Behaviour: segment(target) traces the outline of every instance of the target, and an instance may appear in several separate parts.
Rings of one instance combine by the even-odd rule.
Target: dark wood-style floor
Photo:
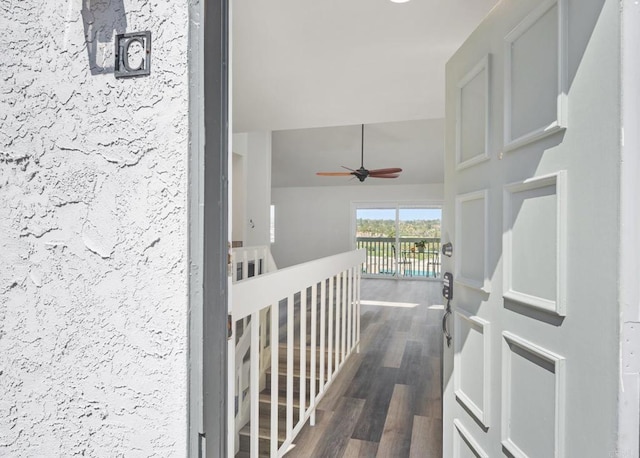
[[[286,457],[416,457],[425,458],[442,456],[442,422],[440,376],[442,342],[440,324],[443,313],[439,282],[380,280],[364,279],[362,283],[361,299],[365,301],[381,301],[411,304],[403,307],[397,306],[361,305],[362,328],[360,353],[353,354],[318,406],[316,424],[313,428],[307,424],[296,439],[295,446],[287,453]]]

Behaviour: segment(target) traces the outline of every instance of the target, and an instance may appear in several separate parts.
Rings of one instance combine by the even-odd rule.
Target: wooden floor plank
[[[372,377],[372,381],[370,391],[366,399],[364,407],[353,432],[353,438],[368,441],[379,442],[383,432],[387,414],[393,391],[397,374],[397,369],[391,368],[379,367]]]
[[[316,427],[305,426],[296,441],[296,447],[285,456],[324,457],[410,457],[441,457],[442,423],[440,376],[442,341],[440,323],[444,310],[429,306],[441,303],[439,282],[376,280],[364,279],[362,285],[362,300],[415,303],[415,307],[398,307],[375,305],[363,305],[361,309],[362,330],[360,352],[352,356],[319,404]]]
[[[413,423],[411,443],[410,454],[410,458],[441,458],[442,454],[442,425],[441,420],[419,416],[414,416]]]
[[[376,456],[378,445],[377,443],[373,442],[364,441],[356,439],[351,439],[348,444],[347,448],[344,454],[343,453],[343,458],[372,458]]]
[[[408,457],[410,450],[412,437],[413,419],[410,388],[408,385],[395,385],[385,422],[383,433],[380,440],[377,453],[378,457]]]
[[[408,336],[408,332],[396,332],[391,339],[391,342],[384,356],[382,363],[384,367],[400,368]]]
[[[357,398],[367,398],[371,390],[371,386],[375,378],[375,373],[380,366],[387,349],[392,336],[391,331],[391,326],[388,322],[384,322],[381,326],[377,327],[373,338],[368,338],[361,348],[361,352],[363,355],[363,360],[357,372],[351,385],[345,393],[346,396]]]
[[[374,381],[375,374],[380,365],[381,355],[380,353],[368,352],[362,354],[362,361],[350,384],[347,388],[344,394],[345,396],[362,399],[366,399],[371,392],[371,387]]]
[[[350,356],[341,372],[337,375],[324,396],[318,405],[318,409],[329,411],[335,411],[337,405],[339,401],[345,394],[345,392],[351,385],[355,375],[358,371],[362,363],[363,358],[363,354],[355,353]]]
[[[411,310],[403,309],[398,311],[397,321],[397,325],[396,330],[400,333],[408,333],[411,328],[411,314],[410,316]]]
[[[294,447],[289,450],[285,455],[289,458],[306,458],[309,456],[309,452],[316,449],[321,438],[322,438],[332,421],[333,412],[317,410],[316,417],[316,426],[307,428],[304,428],[296,438]]]
[[[360,399],[348,398],[346,397],[342,399],[342,404],[337,408],[332,417],[332,421],[328,423],[326,430],[321,439],[317,442],[317,447],[306,456],[323,457],[338,457],[343,455],[346,449],[355,425],[362,412],[365,401]]]
[[[431,325],[426,327],[424,336],[422,340],[422,343],[424,347],[424,354],[433,357],[440,358],[442,354],[442,334],[440,326],[435,326]]]
[[[422,359],[422,345],[420,342],[412,341],[406,341],[405,348],[398,374],[397,383],[406,385],[418,383],[424,385],[425,383],[424,379],[420,379],[423,369],[421,365]]]
[[[428,380],[428,383],[412,383],[413,414],[420,416],[438,418],[442,418],[441,410],[440,360],[436,358],[423,356],[419,364],[420,368],[418,380]]]

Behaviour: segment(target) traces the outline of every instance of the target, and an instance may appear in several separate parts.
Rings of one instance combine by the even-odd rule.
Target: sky
[[[415,220],[430,220],[441,219],[441,209],[400,208],[400,221]],[[357,209],[357,219],[376,219],[395,220],[395,209]]]

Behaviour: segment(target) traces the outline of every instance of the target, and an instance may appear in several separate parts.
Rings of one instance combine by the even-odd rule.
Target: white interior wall
[[[270,216],[271,194],[271,132],[253,132],[244,134],[237,134],[233,135],[234,143],[237,138],[241,144],[246,141],[241,148],[245,148],[246,159],[244,164],[245,174],[246,192],[244,202],[245,207],[244,234],[244,246],[269,245],[270,241]]]
[[[188,2],[150,2],[139,0],[41,2],[26,0],[0,3],[0,50],[0,252],[0,456],[183,456],[187,449],[187,378],[188,261],[187,257],[188,69]],[[128,79],[113,78],[114,34],[147,30],[152,32],[151,76]]]
[[[234,152],[232,155],[232,206],[231,210],[232,216],[232,241],[243,241],[245,228],[243,223],[246,219],[246,211],[245,207],[246,197],[245,189],[246,185],[245,180],[245,169],[244,165],[246,157]]]
[[[273,256],[279,268],[285,267],[350,250],[354,235],[352,231],[352,202],[401,202],[442,204],[444,188],[442,184],[369,186],[365,184],[360,187],[347,186],[272,188],[272,201],[276,208],[275,235],[276,240],[272,247]]]

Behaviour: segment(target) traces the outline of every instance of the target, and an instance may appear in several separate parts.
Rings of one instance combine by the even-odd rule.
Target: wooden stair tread
[[[281,377],[286,377],[287,373],[287,366],[285,361],[285,365],[279,364],[279,368],[278,373]],[[300,378],[300,368],[299,364],[294,364],[293,373],[293,378]],[[308,367],[305,373],[305,378],[310,380],[310,371]],[[269,376],[272,374],[271,367],[266,369],[265,373]],[[319,368],[316,368],[316,379],[319,380]]]
[[[279,344],[279,348],[281,352],[285,350],[286,352],[287,346],[286,342],[280,342]],[[294,343],[293,347],[294,351],[294,353],[298,353],[300,352],[300,348],[299,343]],[[308,337],[307,341],[307,345],[305,347],[307,351],[307,353],[311,353],[310,340]],[[319,344],[316,348],[316,352],[320,354],[320,349]],[[328,346],[325,346],[325,350],[324,348],[325,353],[329,353]],[[333,348],[331,352],[335,353],[335,348]]]
[[[278,355],[279,359],[285,358],[287,353],[287,349],[286,345],[282,344],[279,347],[279,351]],[[312,351],[311,349],[307,349],[306,354],[306,359],[309,359],[314,352],[318,360],[322,353],[318,350]],[[298,348],[294,347],[293,349],[294,357],[299,358],[301,354]],[[330,355],[329,351],[325,349],[324,353],[325,355],[325,359]],[[335,355],[335,349],[332,349],[331,354]]]
[[[265,446],[270,440],[271,384],[270,380],[273,374],[270,366],[265,371],[267,378],[266,388],[259,393],[259,418],[258,439],[260,443],[260,456],[264,456]],[[279,380],[278,407],[279,411],[278,420],[278,439],[279,445],[283,443],[286,437],[286,414],[283,415],[287,400],[286,396],[287,358],[287,343],[279,343],[278,374]],[[293,374],[294,380],[293,415],[295,423],[299,417],[300,411],[300,398],[299,394],[300,384],[300,363],[301,349],[298,339],[293,348]],[[311,353],[315,350],[307,344],[306,348],[306,367],[305,371],[306,387],[305,405],[308,409],[310,402]],[[339,353],[334,347],[330,353],[327,346],[324,350],[325,378],[330,360],[334,372],[335,355]],[[238,431],[242,439],[241,446],[247,447],[247,441],[250,437],[251,431],[251,423],[249,422]],[[320,378],[320,348],[316,346],[316,361],[315,375],[317,392]],[[236,457],[243,458],[249,454],[242,447]],[[311,338],[307,337],[308,344]]]
[[[271,394],[269,390],[265,390],[259,394],[259,402],[263,404],[268,404],[270,408],[271,400]],[[286,406],[286,396],[279,392],[278,401],[278,406]],[[299,400],[299,396],[294,396],[293,403],[294,410],[300,408]],[[308,402],[307,405],[308,407]]]
[[[264,416],[260,416],[259,419],[258,438],[265,440],[270,440],[271,436],[270,425],[270,418]],[[279,445],[283,443],[285,439],[286,435],[286,423],[285,419],[279,419],[278,424],[278,439]],[[240,435],[250,437],[251,430],[250,421],[244,427],[240,429],[239,433]]]

